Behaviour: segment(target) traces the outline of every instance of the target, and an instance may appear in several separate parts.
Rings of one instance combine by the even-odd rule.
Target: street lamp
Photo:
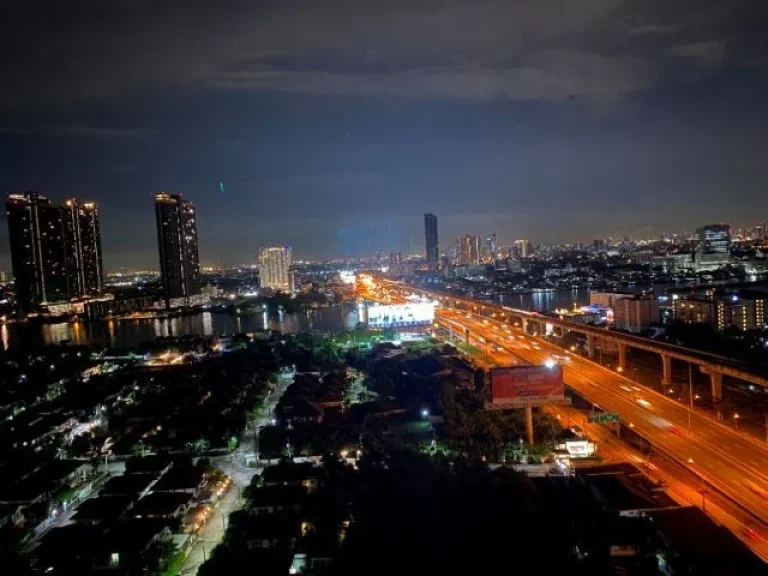
[[[736,430],[737,428],[738,430],[738,424],[740,417],[741,416],[737,413],[734,413],[733,417]]]
[[[429,412],[428,408],[423,408],[421,411],[421,415],[423,418],[427,418],[429,416]]]

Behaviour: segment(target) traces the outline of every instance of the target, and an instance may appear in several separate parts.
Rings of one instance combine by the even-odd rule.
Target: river
[[[24,323],[5,324],[0,326],[0,341],[4,350],[21,347],[32,348],[68,341],[74,344],[123,348],[128,348],[158,337],[193,335],[210,336],[256,332],[267,328],[289,333],[318,330],[323,331],[335,331],[355,328],[359,315],[357,304],[351,302],[320,309],[297,313],[269,316],[265,313],[242,316],[235,316],[227,313],[205,312],[168,319],[151,319],[81,322],[65,322],[52,324]]]
[[[47,324],[29,323],[14,323],[0,325],[0,342],[4,350],[21,347],[34,348],[66,341],[81,345],[128,348],[158,337],[191,335],[210,336],[255,332],[267,328],[289,333],[317,330],[322,331],[335,331],[354,328],[362,316],[356,303],[349,302],[330,307],[293,314],[269,315],[265,313],[245,316],[234,316],[228,313],[206,312],[171,319],[103,321]],[[504,305],[528,310],[547,311],[559,308],[571,308],[574,303],[581,305],[588,303],[589,291],[585,289],[503,296],[498,299]]]

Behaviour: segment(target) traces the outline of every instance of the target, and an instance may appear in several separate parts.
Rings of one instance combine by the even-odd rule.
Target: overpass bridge
[[[460,297],[439,291],[422,289],[383,278],[376,278],[379,282],[391,289],[422,296],[438,301],[445,307],[469,311],[509,322],[519,322],[525,332],[545,333],[545,325],[549,324],[563,333],[574,332],[583,336],[586,341],[586,348],[589,358],[594,358],[598,341],[608,341],[618,348],[618,369],[623,372],[627,366],[627,349],[634,349],[654,353],[660,357],[662,366],[662,384],[669,385],[672,380],[672,361],[676,360],[698,366],[702,373],[710,376],[713,403],[722,400],[722,377],[727,376],[768,389],[768,376],[748,364],[724,356],[661,342],[635,335],[571,321],[563,318]]]

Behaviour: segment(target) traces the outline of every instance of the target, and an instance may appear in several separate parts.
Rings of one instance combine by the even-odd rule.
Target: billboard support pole
[[[529,446],[533,446],[534,442],[533,414],[531,405],[525,408],[526,422],[526,426],[527,438]]]

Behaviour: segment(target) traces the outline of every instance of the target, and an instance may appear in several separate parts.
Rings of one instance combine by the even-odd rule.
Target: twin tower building
[[[38,192],[21,192],[7,195],[6,206],[12,264],[17,302],[22,314],[40,311],[52,305],[66,303],[76,300],[102,297],[104,290],[104,283],[99,208],[95,202],[81,202],[73,198],[58,204]],[[196,214],[194,204],[178,195],[159,193],[155,195],[156,224],[163,294],[166,308],[196,304],[201,294]]]

